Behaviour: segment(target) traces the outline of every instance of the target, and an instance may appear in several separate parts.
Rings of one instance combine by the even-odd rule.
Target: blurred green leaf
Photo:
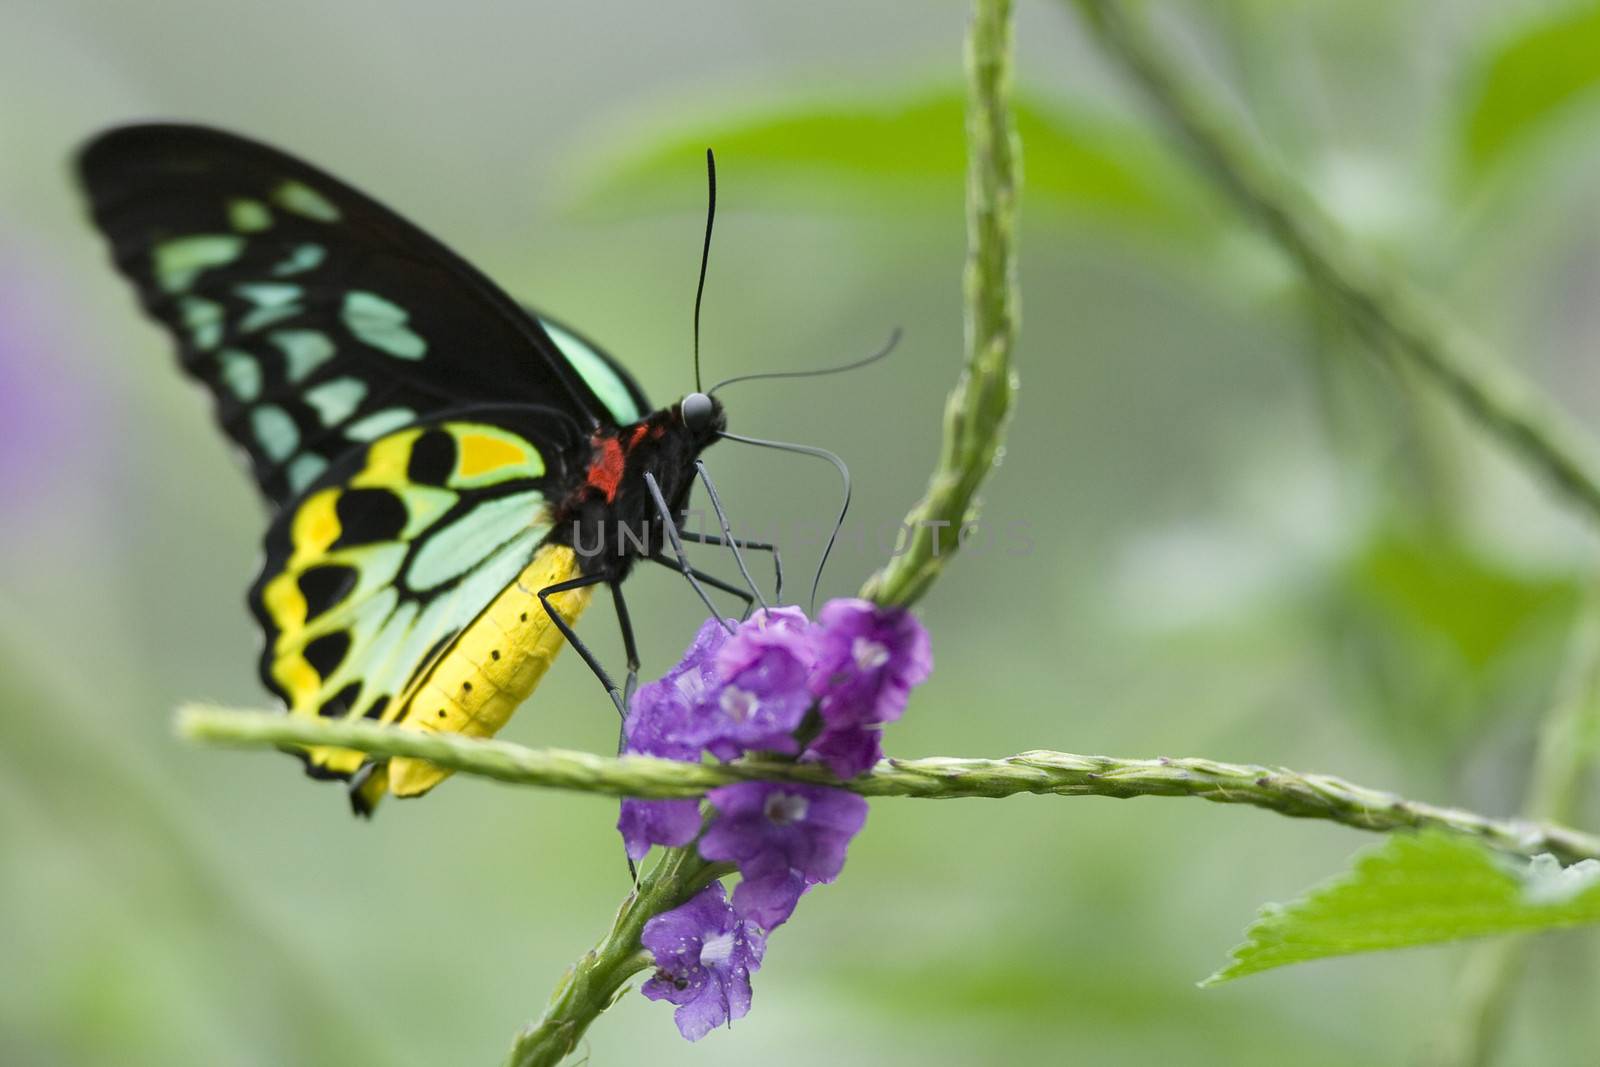
[[[1509,158],[1581,98],[1593,98],[1600,81],[1600,4],[1587,3],[1527,26],[1503,39],[1488,53],[1474,79],[1460,130],[1461,149],[1469,177],[1479,178]]]
[[[1563,632],[1577,601],[1577,586],[1570,575],[1535,571],[1485,554],[1446,532],[1409,530],[1395,523],[1380,527],[1335,574],[1322,617],[1329,631],[1324,645],[1357,695],[1343,704],[1368,713],[1375,727],[1391,740],[1402,743],[1415,758],[1454,759],[1456,744],[1470,742],[1491,712],[1529,708],[1529,695],[1541,693],[1559,660]]]
[[[1564,579],[1529,575],[1509,569],[1455,541],[1438,538],[1417,538],[1391,531],[1376,536],[1353,562],[1350,578],[1355,588],[1390,618],[1438,639],[1456,653],[1462,666],[1478,672],[1494,661],[1531,623],[1555,604],[1570,605],[1573,592],[1572,584]]]
[[[1420,835],[1396,835],[1383,845],[1360,853],[1351,870],[1286,905],[1266,905],[1246,933],[1246,941],[1232,951],[1230,963],[1201,983],[1204,987],[1284,965],[1337,956],[1432,944],[1486,936],[1600,922],[1600,863],[1589,859],[1564,869],[1548,855],[1524,863],[1501,856],[1472,840],[1434,832]]]
[[[726,173],[737,175],[741,203],[760,196],[772,204],[912,212],[920,219],[929,210],[949,214],[961,203],[965,166],[963,100],[959,90],[951,87],[878,103],[843,100],[780,106],[680,125],[676,132],[661,135],[658,122],[592,167],[573,199],[581,209],[634,210],[699,205],[704,190],[700,180],[706,146],[715,147]],[[1022,95],[1017,102],[1018,128],[1024,148],[1025,190],[1029,213],[1059,209],[1177,233],[1191,233],[1213,224],[1187,174],[1141,129],[1109,117],[1069,110]]]

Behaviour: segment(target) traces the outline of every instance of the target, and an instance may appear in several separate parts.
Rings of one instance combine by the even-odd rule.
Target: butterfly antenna
[[[864,358],[845,364],[832,367],[797,371],[752,373],[728,378],[713,385],[707,392],[711,395],[725,386],[738,382],[761,379],[802,378],[829,375],[862,368],[885,358],[896,348],[902,336],[902,329],[895,327],[885,345],[878,351]]]
[[[841,530],[851,501],[851,477],[847,466],[839,456],[825,449],[813,446],[748,437],[723,431],[717,435],[724,439],[747,444],[821,458],[832,464],[842,477],[844,492],[842,505],[835,524],[828,538],[817,567],[811,587],[809,613],[815,617],[817,594],[824,569]]]
[[[716,208],[716,174],[713,150],[708,148],[706,152],[708,191],[708,208],[693,315],[693,349],[695,384],[696,392],[701,391],[700,346],[700,312],[705,283]]]

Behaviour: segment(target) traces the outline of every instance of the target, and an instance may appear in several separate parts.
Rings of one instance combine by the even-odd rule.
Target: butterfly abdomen
[[[382,717],[410,729],[490,737],[505,725],[517,707],[533,692],[565,642],[537,596],[539,590],[580,574],[575,554],[565,545],[543,545],[526,568],[408,685]],[[401,797],[422,795],[451,773],[424,760],[395,758],[388,763],[387,790]],[[550,602],[569,625],[575,622],[590,601],[591,586],[553,595]]]

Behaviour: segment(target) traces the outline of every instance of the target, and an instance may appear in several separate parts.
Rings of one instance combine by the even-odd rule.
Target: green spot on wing
[[[290,415],[279,407],[268,405],[254,409],[251,414],[252,430],[263,453],[276,462],[281,462],[292,455],[299,443],[298,429]]]
[[[358,441],[371,441],[416,419],[416,412],[406,408],[395,408],[380,411],[352,423],[344,429],[345,436]]]
[[[305,380],[319,366],[334,356],[336,349],[334,343],[324,334],[314,330],[279,330],[269,334],[269,339],[283,351],[287,362],[286,375],[290,382],[295,383]]]
[[[236,290],[239,295],[262,307],[281,306],[298,300],[302,291],[298,285],[278,283],[250,283],[237,286]]]
[[[236,293],[258,306],[241,318],[239,328],[241,332],[250,332],[298,314],[302,310],[298,302],[301,292],[300,286],[278,283],[253,283],[236,286]]]
[[[342,422],[358,408],[367,393],[366,385],[356,378],[340,377],[306,391],[305,398],[316,410],[323,425],[332,426]]]
[[[291,275],[313,269],[319,265],[326,256],[326,250],[320,245],[307,243],[300,245],[287,257],[271,269],[272,274],[279,277]]]
[[[540,322],[571,365],[619,424],[625,425],[638,421],[643,415],[623,381],[602,356],[576,336],[552,322],[541,318]]]
[[[406,327],[408,315],[402,308],[383,298],[365,291],[351,291],[346,297],[342,312],[343,321],[357,337],[367,344],[400,358],[416,360],[423,357],[427,348],[426,341]]]
[[[300,493],[320,476],[327,466],[327,462],[323,457],[310,453],[298,455],[287,467],[287,481],[292,492]]]
[[[229,201],[228,210],[230,225],[236,230],[243,233],[259,232],[270,227],[272,223],[272,217],[269,209],[258,200],[247,198],[238,198]]]
[[[232,235],[190,235],[161,242],[153,247],[153,269],[158,282],[166,292],[178,292],[188,288],[199,274],[208,269],[229,263],[239,255],[244,243],[242,238]]]
[[[247,403],[255,400],[259,396],[262,383],[261,367],[254,357],[237,349],[225,348],[219,353],[222,380],[239,400]]]
[[[189,332],[191,344],[197,349],[206,350],[213,348],[220,342],[223,332],[223,308],[215,302],[195,297],[184,297],[178,301],[178,310],[185,327]]]
[[[451,490],[415,484],[407,484],[395,490],[404,504],[408,515],[407,523],[400,535],[400,539],[408,542],[414,540],[459,502],[461,495]]]
[[[520,536],[536,539],[545,532],[534,524],[544,502],[543,493],[530,491],[479,504],[447,526],[431,531],[418,548],[406,572],[406,583],[410,588],[423,591],[452,580],[494,553],[497,549]]]
[[[341,216],[337,208],[321,194],[305,184],[291,180],[277,187],[272,194],[272,200],[285,209],[305,217],[324,222],[336,222]]]

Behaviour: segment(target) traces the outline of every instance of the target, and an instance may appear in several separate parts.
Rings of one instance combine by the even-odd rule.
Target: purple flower
[[[679,663],[658,680],[640,687],[635,693],[624,728],[624,751],[686,761],[697,761],[701,753],[709,700],[714,700],[721,684],[714,667],[715,655],[728,640],[726,629],[718,619],[707,619]],[[627,856],[636,861],[646,855],[653,844],[675,847],[691,843],[701,827],[698,801],[694,799],[651,800],[624,798],[617,826],[623,837]]]
[[[617,827],[623,836],[627,856],[634,861],[642,859],[653,845],[677,847],[692,843],[702,824],[698,799],[652,799],[623,798]]]
[[[789,607],[761,611],[744,623],[716,654],[716,671],[723,683],[710,716],[711,727],[704,746],[720,759],[731,760],[749,750],[764,750],[793,755],[799,748],[793,735],[813,702],[809,685],[815,656],[813,628],[799,608]]]
[[[906,705],[910,689],[928,677],[932,663],[929,635],[913,615],[901,609],[884,609],[862,599],[837,599],[825,604],[818,618],[820,634],[814,684],[823,719],[830,728],[886,723],[898,719]]]
[[[709,726],[705,721],[720,692],[722,680],[716,668],[718,654],[730,641],[721,619],[707,619],[681,660],[661,678],[640,687],[634,694],[624,729],[625,751],[687,761],[699,760]]]
[[[808,747],[803,757],[806,761],[820,761],[841,779],[853,778],[872,769],[883,756],[881,745],[881,729],[875,725],[862,726],[826,727]]]
[[[658,972],[641,987],[645,996],[653,1000],[664,999],[678,1006],[673,1016],[683,1037],[694,1042],[718,1026],[747,1015],[751,1001],[750,974],[759,969],[765,946],[765,934],[740,919],[726,900],[721,882],[711,884],[680,907],[650,918],[641,933],[641,944],[652,952]]]
[[[834,881],[842,868],[850,839],[860,830],[866,818],[867,804],[863,798],[840,790],[810,785],[752,782],[720,787],[707,794],[718,815],[700,840],[699,849],[705,859],[735,862],[744,878],[733,894],[733,906],[740,916],[769,931],[789,918],[807,885]]]
[[[815,628],[817,651],[811,690],[818,699],[823,728],[803,757],[822,761],[840,778],[851,778],[870,770],[882,756],[879,726],[901,716],[911,688],[926,678],[932,667],[929,637],[915,617],[900,609],[884,609],[860,599],[837,599],[824,605]]]
[[[908,611],[881,608],[861,599],[829,601],[813,625],[797,607],[780,607],[759,612],[729,636],[717,619],[706,622],[677,668],[637,692],[626,727],[627,751],[697,761],[704,750],[725,761],[752,751],[766,751],[822,762],[843,779],[869,771],[881,757],[881,726],[901,716],[911,688],[927,678],[932,666],[927,632]],[[727,808],[712,829],[712,849],[730,850],[725,857],[701,849],[706,857],[736,859],[745,878],[733,897],[741,913],[769,929],[787,918],[805,886],[832,879],[866,808],[853,796],[839,802],[830,796],[823,808],[862,812],[843,834],[829,837],[827,820],[772,838],[783,843],[765,848],[735,843],[737,821]],[[697,807],[685,800],[627,800],[619,822],[630,857],[641,858],[652,844],[681,845],[691,842],[699,828]],[[820,710],[820,727],[803,752],[796,735],[814,705]],[[795,786],[789,794],[800,799],[801,821],[812,795]],[[808,849],[825,858],[838,854],[832,871]],[[764,827],[787,827],[791,821],[768,819]],[[718,789],[711,799],[722,793],[732,804],[740,794]]]

